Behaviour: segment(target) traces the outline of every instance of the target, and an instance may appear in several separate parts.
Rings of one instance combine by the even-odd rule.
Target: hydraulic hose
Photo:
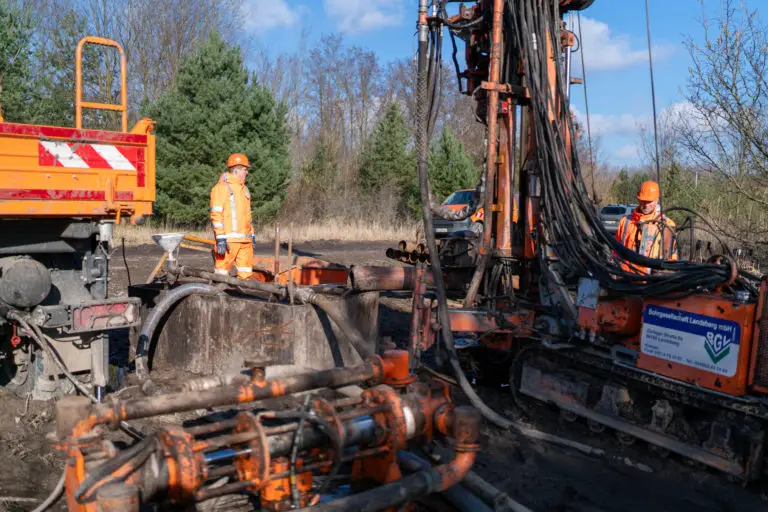
[[[149,313],[142,327],[137,345],[135,361],[137,374],[142,392],[147,395],[153,395],[156,389],[149,376],[149,354],[152,338],[162,318],[179,302],[190,295],[198,293],[211,293],[217,291],[215,287],[202,283],[188,283],[169,291]]]
[[[492,508],[472,492],[460,484],[447,489],[441,493],[443,497],[454,505],[459,510],[470,510],[474,512],[493,512],[494,508]],[[432,468],[432,464],[410,452],[402,451],[397,454],[398,465],[406,472],[411,473],[419,471],[428,470]],[[466,474],[469,475],[471,471]]]
[[[304,303],[314,305],[324,312],[339,328],[362,359],[367,359],[375,354],[375,348],[371,346],[372,344],[363,339],[357,331],[349,324],[345,315],[339,307],[339,300],[330,299],[319,294],[308,288],[296,288],[294,297]]]
[[[461,482],[473,463],[476,456],[476,452],[463,452],[457,454],[455,458],[447,464],[418,472],[391,483],[364,492],[339,499],[307,509],[301,509],[302,512],[334,512],[338,511],[375,512],[392,508],[436,492],[442,492]]]
[[[416,144],[418,163],[418,175],[424,230],[432,268],[441,268],[435,241],[434,230],[429,200],[428,165],[429,142],[428,127],[430,109],[428,93],[428,79],[427,59],[428,49],[427,0],[419,0],[417,100],[417,121]],[[448,353],[450,365],[462,391],[466,394],[473,406],[477,408],[486,419],[497,426],[507,430],[514,424],[488,407],[477,394],[464,374],[457,355],[448,311],[444,280],[441,272],[434,272],[435,289],[437,297],[439,321],[441,327],[443,342]]]

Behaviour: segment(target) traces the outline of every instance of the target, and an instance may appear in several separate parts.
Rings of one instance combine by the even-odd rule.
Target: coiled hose
[[[192,294],[217,292],[214,286],[203,283],[188,283],[171,290],[156,304],[147,317],[142,327],[137,345],[135,358],[136,372],[142,392],[147,395],[155,394],[156,388],[149,377],[149,353],[153,336],[162,318],[180,301]]]

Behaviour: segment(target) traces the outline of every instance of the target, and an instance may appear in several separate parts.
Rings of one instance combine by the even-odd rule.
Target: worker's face
[[[639,209],[641,213],[646,215],[655,212],[658,201],[639,201]]]
[[[230,172],[236,177],[241,180],[245,180],[246,177],[248,173],[248,168],[242,165],[236,165],[230,168]]]

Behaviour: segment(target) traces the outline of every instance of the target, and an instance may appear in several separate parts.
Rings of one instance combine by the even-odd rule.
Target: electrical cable
[[[49,495],[39,506],[32,510],[32,512],[42,512],[46,511],[58,500],[64,489],[66,480],[66,472],[64,472],[58,482],[54,489]]]
[[[310,402],[312,395],[310,392],[305,398],[302,410],[297,427],[296,432],[294,433],[290,459],[290,472],[289,479],[291,490],[291,497],[294,508],[299,508],[299,494],[296,479],[296,470],[298,450],[300,445],[303,440],[304,426],[306,419],[310,412]]]
[[[590,160],[593,196],[594,201],[598,201],[595,184],[596,164],[594,157],[593,144],[591,134],[591,120],[589,110],[587,75],[583,46],[581,16],[580,17],[580,10],[577,15],[579,38],[578,36],[579,47],[577,51],[579,50],[582,69],[582,74],[584,94],[586,120],[588,139],[589,156]]]
[[[650,23],[649,4],[648,0],[645,0],[645,7],[648,49],[649,65],[651,88],[653,115],[654,131],[655,153],[655,159],[657,178],[657,182],[659,186],[660,195],[658,200],[660,207],[662,204],[661,186],[660,163],[660,158],[658,134],[657,115],[654,73],[652,55],[651,30]]]

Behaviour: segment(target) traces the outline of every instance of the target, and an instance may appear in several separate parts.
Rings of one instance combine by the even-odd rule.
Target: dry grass
[[[388,223],[380,222],[347,221],[339,219],[328,219],[320,222],[310,223],[297,223],[289,224],[281,223],[281,241],[287,241],[292,230],[294,242],[301,242],[325,240],[354,241],[366,242],[381,241],[413,240],[416,235],[417,223],[413,222]],[[115,229],[114,238],[115,244],[120,244],[124,238],[126,246],[133,246],[152,243],[151,235],[161,233],[182,232],[204,238],[213,239],[213,234],[210,228],[206,230],[192,229],[170,224],[148,223],[143,226],[131,226],[127,224],[122,224]],[[257,234],[257,240],[264,241],[274,241],[274,226],[264,226]]]

